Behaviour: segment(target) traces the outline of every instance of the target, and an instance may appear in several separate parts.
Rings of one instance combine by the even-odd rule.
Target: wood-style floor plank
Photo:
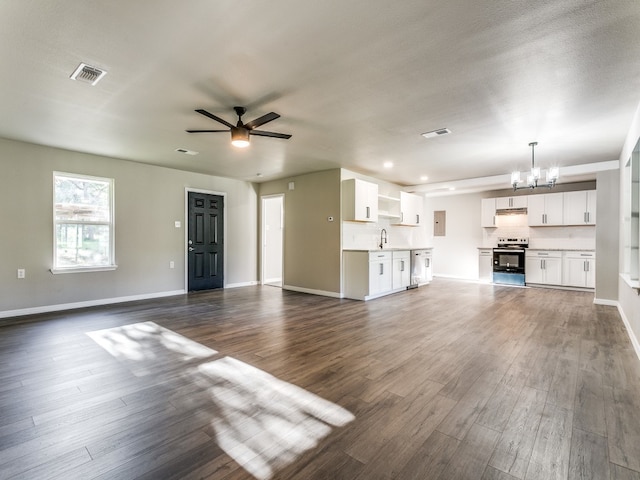
[[[100,479],[318,480],[327,478],[356,480],[453,479],[495,480],[603,478],[617,480],[640,480],[640,365],[616,308],[594,305],[591,293],[467,283],[439,278],[427,286],[367,302],[321,297],[261,286],[212,291],[123,304],[3,320],[0,326],[0,477],[35,480]],[[113,356],[86,334],[102,330],[119,354]]]

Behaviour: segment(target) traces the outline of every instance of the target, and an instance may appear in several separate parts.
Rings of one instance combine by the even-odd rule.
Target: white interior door
[[[262,197],[262,283],[265,285],[270,285],[282,287],[283,281],[283,243],[284,221],[284,195],[278,195],[276,196],[268,196]]]

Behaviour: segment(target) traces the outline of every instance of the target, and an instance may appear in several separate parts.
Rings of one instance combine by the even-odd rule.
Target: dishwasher
[[[416,288],[419,286],[427,284],[432,280],[432,253],[431,249],[411,250],[411,284],[409,288]]]

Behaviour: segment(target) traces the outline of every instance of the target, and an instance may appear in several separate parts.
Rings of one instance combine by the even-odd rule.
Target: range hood
[[[526,207],[522,207],[520,208],[513,208],[497,209],[495,213],[495,215],[523,215],[527,214],[527,209]]]

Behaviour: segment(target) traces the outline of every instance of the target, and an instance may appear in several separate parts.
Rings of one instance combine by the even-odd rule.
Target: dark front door
[[[223,271],[223,248],[224,242],[223,219],[223,196],[189,192],[188,197],[189,208],[188,229],[188,291],[222,288],[224,284]]]

